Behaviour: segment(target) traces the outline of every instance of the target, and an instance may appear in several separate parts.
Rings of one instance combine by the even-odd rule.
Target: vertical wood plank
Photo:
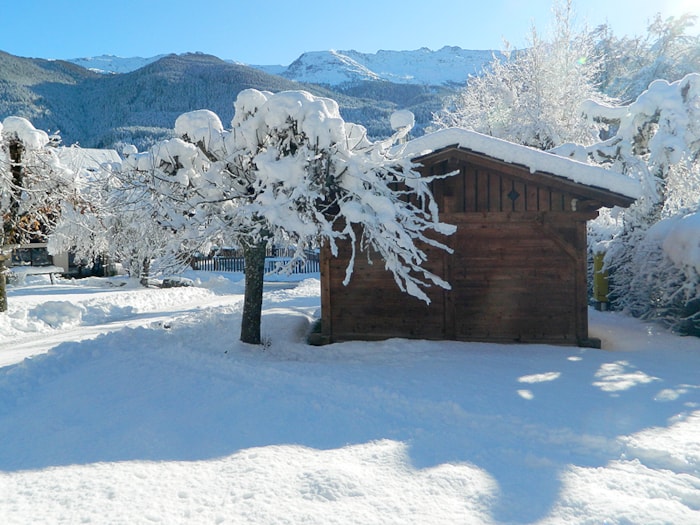
[[[539,187],[535,184],[528,184],[526,194],[527,198],[526,205],[526,210],[536,212],[540,211],[539,206]]]
[[[333,315],[332,306],[332,296],[334,292],[331,275],[331,260],[332,256],[329,245],[326,242],[322,247],[320,253],[320,270],[321,292],[321,332],[322,336],[327,337],[332,341],[333,337],[333,332],[332,319]]]
[[[488,212],[503,212],[503,196],[502,179],[501,175],[495,172],[489,172],[490,186],[489,184],[490,203]]]

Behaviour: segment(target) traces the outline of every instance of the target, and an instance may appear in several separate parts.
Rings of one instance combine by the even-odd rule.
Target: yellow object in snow
[[[594,253],[593,268],[593,299],[599,303],[608,303],[608,294],[609,290],[608,283],[608,274],[607,270],[603,270],[604,262],[604,253]]]

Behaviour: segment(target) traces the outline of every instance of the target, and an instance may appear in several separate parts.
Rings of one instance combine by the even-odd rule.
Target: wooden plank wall
[[[328,293],[322,293],[322,334],[336,341],[359,339],[384,339],[397,336],[415,338],[440,339],[444,337],[444,295],[441,289],[434,287],[426,291],[433,302],[429,305],[400,291],[390,272],[384,269],[382,259],[374,252],[370,263],[365,253],[357,255],[352,279],[347,286],[343,285],[347,263],[350,257],[350,248],[348,244],[340,244],[338,258],[331,257],[327,248],[322,251],[321,277],[323,290],[328,289]],[[432,247],[426,247],[429,252],[430,264],[425,266],[439,275],[444,275],[444,255]]]
[[[350,247],[345,246],[337,259],[326,253],[322,256],[322,295],[322,331],[331,340],[383,339],[395,337],[481,341],[576,343],[587,337],[586,276],[585,263],[563,246],[566,238],[579,237],[578,227],[560,228],[551,231],[535,220],[505,221],[500,213],[457,224],[458,230],[450,239],[450,245],[460,248],[450,255],[430,247],[428,268],[451,283],[452,289],[448,291],[433,287],[427,291],[431,301],[430,306],[400,291],[376,254],[372,265],[363,254],[357,257],[353,278],[347,286],[342,285]]]
[[[459,173],[444,179],[439,179],[433,182],[432,190],[441,213],[525,212],[572,211],[572,195],[559,189],[526,182],[521,179],[487,168],[468,163],[464,161],[458,162],[445,160],[425,170],[432,175],[445,174],[459,169]]]
[[[322,252],[322,334],[331,341],[381,339],[396,337],[482,341],[511,341],[577,344],[588,338],[586,283],[586,221],[596,215],[594,211],[575,211],[575,198],[564,185],[538,184],[524,176],[522,168],[507,166],[503,169],[468,162],[463,158],[448,157],[424,167],[425,174],[437,175],[459,170],[459,174],[432,182],[432,190],[439,207],[442,221],[457,225],[457,232],[447,240],[455,252],[452,256],[428,246],[429,260],[426,268],[451,283],[453,289],[447,292],[435,287],[427,290],[432,302],[429,306],[399,290],[390,273],[383,269],[383,261],[375,254],[370,265],[365,255],[358,255],[353,277],[348,287],[342,284],[350,251],[349,246],[342,247],[338,258],[332,258],[328,250]]]
[[[453,296],[455,316],[453,339],[462,340],[497,341],[551,341],[576,343],[577,335],[576,300],[576,260],[549,234],[545,234],[537,221],[484,221],[459,224],[453,243],[460,248],[452,257],[450,281],[453,288],[449,294]]]

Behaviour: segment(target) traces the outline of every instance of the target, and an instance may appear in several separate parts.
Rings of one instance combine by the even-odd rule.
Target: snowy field
[[[0,316],[0,524],[100,523],[413,524],[700,524],[700,339],[675,337],[660,328],[615,314],[591,312],[591,335],[602,338],[604,350],[538,345],[503,345],[395,340],[310,347],[303,340],[320,306],[318,279],[266,284],[262,348],[238,343],[243,286],[238,276],[197,273],[195,288],[145,289],[124,278],[49,282],[47,277],[31,277],[9,290],[9,312]]]

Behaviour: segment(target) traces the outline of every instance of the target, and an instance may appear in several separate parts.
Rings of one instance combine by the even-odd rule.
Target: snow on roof
[[[575,160],[489,136],[461,128],[447,128],[412,140],[401,146],[401,153],[414,158],[426,155],[452,145],[510,163],[527,167],[531,173],[543,172],[584,185],[603,189],[635,199],[643,196],[639,182],[627,176],[596,166],[583,163]]]
[[[120,164],[122,160],[117,152],[111,149],[97,149],[73,147],[59,147],[57,151],[58,156],[62,163],[77,173],[84,170],[91,171],[96,170],[106,164]]]

